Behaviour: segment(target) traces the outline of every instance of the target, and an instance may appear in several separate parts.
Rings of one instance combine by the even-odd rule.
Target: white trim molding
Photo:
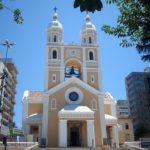
[[[58,60],[58,49],[56,48],[52,48],[51,53],[51,59],[54,60]],[[53,58],[53,52],[56,51],[56,58]]]
[[[66,105],[64,108],[59,111],[58,116],[60,119],[94,119],[94,111],[93,111],[89,108],[87,106],[73,105]]]
[[[68,104],[80,104],[83,100],[83,95],[82,91],[78,88],[74,87],[70,87],[72,88],[67,89],[65,93],[65,99]],[[78,95],[78,99],[75,101],[71,101],[70,97],[69,99],[69,94],[72,92],[76,92]]]
[[[57,108],[57,103],[55,98],[52,98],[50,102],[50,109],[52,110],[56,110]]]
[[[79,79],[75,77],[73,77],[69,78],[69,79],[65,81],[60,84],[59,84],[52,88],[44,92],[49,95],[49,94],[53,94],[54,93],[66,86],[70,84],[73,84],[74,83],[80,86],[89,91],[89,92],[94,94],[98,96],[103,96],[103,93],[99,91],[93,87]]]
[[[96,111],[97,109],[97,100],[96,99],[92,99],[91,104],[92,110]]]
[[[88,59],[90,62],[95,61],[95,53],[93,49],[89,49],[91,50],[88,50]],[[91,51],[93,55],[93,59],[90,59],[90,53]]]

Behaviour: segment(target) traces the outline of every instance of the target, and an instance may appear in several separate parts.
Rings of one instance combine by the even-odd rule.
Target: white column
[[[94,120],[87,120],[87,139],[88,147],[93,147],[91,146],[95,147],[95,137],[94,124]]]
[[[49,67],[47,66],[45,66],[45,70],[44,83],[44,90],[46,91],[48,88],[48,84],[49,72]]]
[[[28,136],[30,133],[30,125],[28,124],[25,125],[25,131],[24,129],[25,135],[25,141],[28,141]]]
[[[83,81],[86,82],[87,82],[87,73],[86,60],[86,55],[85,48],[83,48],[83,59],[82,72]]]
[[[104,102],[103,97],[99,96],[99,111],[100,115],[99,113],[100,119],[101,132],[102,136],[101,134],[102,138],[102,146],[103,144],[103,140],[107,138],[106,129],[106,124],[105,117],[104,106]]]
[[[30,134],[30,125],[28,123],[26,126],[26,133],[27,135]]]
[[[64,65],[64,47],[62,45],[61,50],[61,58],[60,71],[60,82],[63,82],[64,80],[64,68],[65,70]]]
[[[48,80],[49,68],[49,64],[48,66],[49,60],[49,55],[48,57],[49,53],[49,46],[46,46],[45,60],[45,70],[44,74],[45,72],[44,79],[44,90],[47,90],[48,88]]]
[[[114,127],[113,125],[112,131],[113,143],[113,147],[116,147],[114,146],[119,147],[119,139],[118,135],[119,131],[118,133],[118,128],[116,124]]]
[[[28,107],[29,103],[28,102],[28,98],[25,97],[23,100],[23,112],[22,117],[23,115],[22,120],[23,124],[24,122],[28,116]]]
[[[38,131],[39,130],[38,138],[39,140],[38,139],[39,143],[41,140],[42,128],[40,123],[39,127]]]
[[[48,95],[44,94],[43,105],[43,112],[42,127],[42,138],[45,138],[46,139],[46,143],[47,143],[47,139],[48,129],[48,112],[49,108],[48,110],[49,104],[49,99]]]
[[[67,147],[67,120],[59,120],[59,147]]]
[[[102,79],[101,66],[100,52],[100,49],[98,49],[98,46],[96,50],[97,50],[97,54],[98,68],[98,75],[99,89],[101,91],[103,91]]]

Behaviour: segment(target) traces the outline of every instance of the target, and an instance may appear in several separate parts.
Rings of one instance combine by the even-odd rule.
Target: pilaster
[[[48,59],[49,51],[49,47],[47,44],[46,48],[45,61],[46,59],[45,64],[45,70],[44,83],[44,90],[47,90],[48,88],[48,79],[49,69],[48,64],[49,60],[48,62],[49,58]]]
[[[88,147],[95,147],[95,137],[94,124],[94,120],[87,120],[87,141]]]
[[[59,120],[59,147],[67,147],[67,120]]]
[[[82,68],[83,76],[83,81],[87,83],[87,74],[86,61],[86,56],[85,47],[81,50],[83,50],[83,64]]]
[[[45,139],[46,139],[46,144],[47,142],[48,138],[47,140],[48,126],[48,112],[49,108],[48,110],[49,102],[49,101],[48,97],[49,99],[48,95],[44,94],[43,105],[43,114],[42,127],[42,138]]]
[[[64,47],[62,45],[61,50],[61,58],[60,71],[60,82],[63,82],[64,80],[64,68],[65,70],[64,65]]]
[[[105,117],[104,106],[104,102],[103,97],[99,97],[99,109],[100,123],[101,129],[102,141],[101,141],[103,146],[104,142],[104,139],[105,141],[107,137],[106,132],[106,126]]]
[[[114,141],[113,147],[119,147],[119,138],[118,133],[119,133],[117,125],[115,125],[114,127],[113,125],[112,133],[113,131],[112,135],[113,133],[113,143]]]

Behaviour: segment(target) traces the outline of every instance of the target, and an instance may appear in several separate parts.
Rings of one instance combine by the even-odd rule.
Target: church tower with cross
[[[25,91],[23,98],[23,127],[26,139],[34,141],[38,141],[41,146],[52,147],[101,147],[104,145],[119,146],[118,131],[116,113],[115,107],[116,103],[111,95],[102,91],[100,58],[99,47],[97,40],[96,27],[91,21],[91,17],[87,14],[85,18],[85,22],[82,27],[80,32],[80,44],[65,44],[63,40],[63,27],[58,18],[58,15],[55,8],[52,21],[48,26],[47,31],[46,57],[45,64],[44,88],[43,92],[33,91]]]

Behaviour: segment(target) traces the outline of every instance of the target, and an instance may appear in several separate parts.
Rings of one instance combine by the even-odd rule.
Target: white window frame
[[[88,44],[92,44],[93,43],[93,39],[90,35],[88,38]],[[91,41],[91,42],[90,43],[90,41]]]
[[[92,99],[91,104],[91,105],[92,110],[95,110],[96,112],[97,108],[97,100],[96,99]]]
[[[54,48],[53,50],[52,48],[51,55],[51,59],[56,60],[58,60],[58,49]],[[55,58],[53,58],[53,51],[56,51],[57,53],[57,57]]]
[[[52,74],[52,82],[54,82],[55,84],[56,80],[56,74]],[[53,80],[53,77],[55,77],[55,80]]]
[[[88,57],[89,61],[95,61],[95,54],[94,50],[90,49],[88,53]],[[93,60],[90,59],[90,52],[94,53],[93,54]]]
[[[50,104],[50,109],[55,110],[53,109],[57,109],[57,105],[56,100],[55,98],[52,98]]]
[[[92,73],[91,78],[91,83],[93,83],[94,85],[95,81],[95,77]]]
[[[53,42],[56,43],[58,42],[58,37],[55,33],[53,36]],[[54,40],[56,37],[56,41]]]

